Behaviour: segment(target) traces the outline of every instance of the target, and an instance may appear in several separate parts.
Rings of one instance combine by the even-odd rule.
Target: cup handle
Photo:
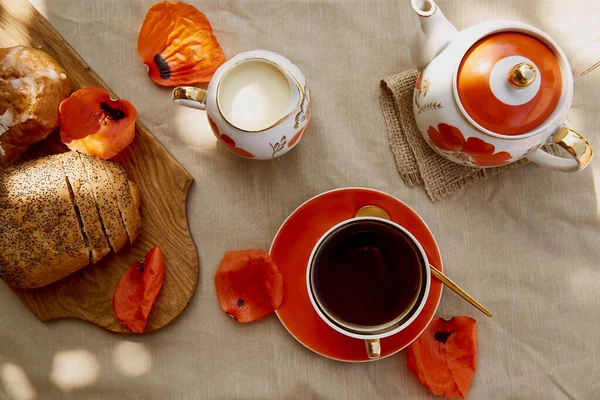
[[[589,142],[579,133],[563,125],[552,137],[552,142],[559,145],[569,152],[573,159],[564,158],[552,155],[539,148],[527,157],[530,160],[541,166],[546,167],[563,172],[576,172],[585,168],[592,160],[594,151]]]
[[[377,359],[380,357],[381,351],[380,340],[378,339],[368,339],[364,341],[366,342],[365,343],[369,359]]]
[[[176,104],[181,105],[192,108],[202,110],[206,110],[206,91],[200,88],[189,86],[180,86],[173,89],[172,95],[172,99]]]

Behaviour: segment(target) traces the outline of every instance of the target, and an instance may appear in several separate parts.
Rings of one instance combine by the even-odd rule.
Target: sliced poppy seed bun
[[[96,157],[90,156],[83,154],[79,154],[84,166],[88,180],[92,187],[99,210],[103,228],[112,249],[117,252],[128,242],[128,238],[120,213],[116,193],[111,182],[103,166],[104,161]]]
[[[133,181],[129,180],[128,181],[129,187],[131,192],[132,198],[136,208],[137,209],[139,210],[141,206],[141,195],[138,187]],[[141,223],[141,219],[140,217],[140,221]]]
[[[111,251],[110,247],[106,236],[103,229],[93,190],[88,181],[81,159],[77,153],[71,151],[61,155],[64,170],[73,192],[75,203],[81,219],[84,234],[87,239],[87,243],[91,251],[91,262],[96,263]]]
[[[22,164],[0,172],[0,275],[9,285],[20,288],[37,288],[54,282],[86,266],[90,261],[90,252],[86,245],[79,221],[62,165],[60,157],[52,156]]]
[[[139,211],[139,192],[137,202],[133,197],[132,192],[130,188],[131,184],[123,167],[119,164],[111,161],[106,161],[103,165],[108,176],[112,181],[113,187],[117,195],[117,200],[120,212],[130,243],[133,243],[137,238],[141,229],[141,217]]]

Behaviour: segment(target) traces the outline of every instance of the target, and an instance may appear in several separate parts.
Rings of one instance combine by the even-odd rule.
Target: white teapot
[[[593,148],[583,136],[563,125],[573,97],[573,79],[569,63],[564,53],[555,41],[543,32],[524,23],[509,21],[486,22],[459,31],[447,20],[433,0],[411,0],[412,7],[420,18],[422,32],[418,32],[412,51],[413,61],[419,73],[413,97],[413,107],[416,123],[422,135],[432,148],[447,159],[466,166],[477,167],[493,167],[507,164],[525,157],[542,166],[565,172],[580,171],[589,164],[593,156]],[[539,148],[546,143],[555,143],[563,147],[573,157],[569,158],[556,157]]]

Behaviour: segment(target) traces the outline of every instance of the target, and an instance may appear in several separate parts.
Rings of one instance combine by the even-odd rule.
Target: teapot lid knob
[[[513,86],[519,89],[522,89],[531,85],[535,81],[537,74],[535,67],[530,63],[526,62],[522,62],[514,66],[510,71],[508,75],[508,82]]]

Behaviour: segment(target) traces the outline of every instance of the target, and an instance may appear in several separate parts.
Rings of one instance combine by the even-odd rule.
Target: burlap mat
[[[380,97],[381,105],[388,131],[389,144],[399,172],[405,184],[411,187],[422,183],[430,199],[436,201],[488,177],[530,162],[525,159],[498,168],[473,168],[462,166],[445,159],[432,150],[422,137],[418,130],[414,119],[412,101],[414,88],[418,74],[414,69],[399,74],[393,75],[382,80],[380,86]],[[546,149],[553,154],[560,154],[560,149]]]

